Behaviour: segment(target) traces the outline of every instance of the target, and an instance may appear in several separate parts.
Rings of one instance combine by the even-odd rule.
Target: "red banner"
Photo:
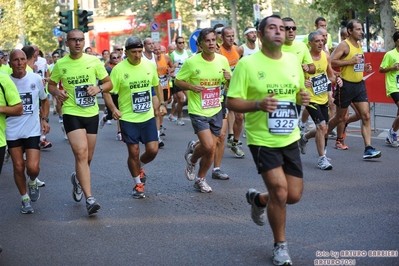
[[[385,79],[385,74],[379,72],[380,65],[385,54],[384,52],[366,52],[365,55],[365,63],[371,63],[372,68],[372,72],[368,73],[364,71],[364,75],[369,102],[384,103],[393,103],[392,99],[386,96]]]

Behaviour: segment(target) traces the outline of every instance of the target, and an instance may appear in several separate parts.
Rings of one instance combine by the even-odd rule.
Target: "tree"
[[[0,21],[1,25],[0,38],[0,48],[6,50],[10,50],[14,48],[17,43],[20,33],[18,29],[20,29],[20,21],[14,18],[17,17],[23,17],[23,13],[21,9],[16,8],[16,0],[1,0],[0,3],[1,8],[3,8],[3,17]]]
[[[38,45],[43,52],[55,50],[58,44],[57,38],[52,33],[53,28],[57,26],[58,16],[55,11],[56,1],[50,0],[28,0],[24,1],[20,0],[0,0],[0,5],[4,10],[4,16],[1,20],[0,43],[1,49],[11,50],[17,46],[17,44],[24,45],[23,40],[27,40],[31,43]]]
[[[260,4],[262,9],[262,6],[266,6],[268,1],[264,0],[256,1],[258,0],[220,0],[222,1],[206,0],[208,1],[203,0],[200,5],[197,6],[197,10],[204,11],[202,10],[207,10],[211,17],[218,19],[224,19],[229,21],[231,26],[234,30],[236,34],[236,42],[241,44],[241,40],[245,37],[242,34],[244,29],[249,26],[253,26],[254,20],[253,5],[256,3]]]
[[[334,13],[338,15],[347,14],[351,11],[355,11],[355,17],[361,21],[365,21],[368,16],[375,14],[379,14],[379,24],[383,33],[385,46],[385,49],[389,50],[394,47],[392,36],[395,31],[395,23],[393,17],[394,12],[392,6],[395,2],[397,6],[397,1],[385,0],[348,0],[344,1],[338,0],[317,0],[310,6],[313,8],[324,14]],[[377,24],[377,30],[379,27]]]
[[[286,0],[282,1],[276,0],[272,0],[272,8],[273,12],[278,14],[282,17],[291,17],[295,21],[297,29],[296,31],[297,35],[306,35],[316,30],[314,25],[315,19],[321,16],[321,13],[317,10],[309,9],[309,2],[306,0],[295,1],[293,0]],[[327,14],[322,16],[324,17],[328,23],[328,30],[331,35],[334,41],[338,39],[337,34],[331,34],[332,33],[337,33],[339,27],[337,23],[331,23],[331,21],[334,21],[335,17],[330,14]]]
[[[53,35],[52,31],[58,24],[59,17],[55,10],[58,2],[51,0],[31,0],[23,2],[24,20],[25,37],[30,43],[35,44],[45,53],[49,51],[53,51],[57,48],[58,44],[57,38]]]
[[[136,35],[142,39],[151,35],[151,32],[149,27],[150,23],[154,21],[155,16],[164,12],[171,12],[171,8],[172,4],[171,0],[159,0],[155,1],[147,0],[138,0],[134,1],[124,0],[109,0],[107,5],[102,5],[102,13],[106,16],[115,16],[119,15],[127,10],[131,10],[135,17],[135,24],[136,28],[133,30],[132,34]],[[183,26],[183,36],[187,38],[195,26],[194,21],[194,7],[190,0],[185,0],[183,1],[178,1],[176,5],[179,16],[182,20]],[[137,30],[140,23],[145,23],[148,28]],[[160,32],[161,37],[166,36],[167,32]]]

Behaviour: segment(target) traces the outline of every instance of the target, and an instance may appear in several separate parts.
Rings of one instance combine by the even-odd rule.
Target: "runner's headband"
[[[220,28],[216,28],[215,31],[217,33],[221,33],[221,32],[224,27],[218,27]]]
[[[127,50],[135,48],[143,48],[143,44],[142,43],[139,43],[135,44],[131,44],[127,46],[125,46],[125,50]]]
[[[254,28],[251,28],[247,29],[244,33],[244,35],[249,34],[247,33],[251,32],[255,31],[256,33],[256,29]]]

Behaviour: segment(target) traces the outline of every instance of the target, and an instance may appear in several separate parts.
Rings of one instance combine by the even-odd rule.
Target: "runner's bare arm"
[[[241,98],[237,98],[227,97],[226,105],[229,110],[235,111],[240,113],[244,113],[260,111],[269,112],[274,112],[274,111],[277,107],[278,100],[277,99],[273,97],[276,93],[271,93],[273,94],[268,95],[264,98],[260,100],[246,100]]]

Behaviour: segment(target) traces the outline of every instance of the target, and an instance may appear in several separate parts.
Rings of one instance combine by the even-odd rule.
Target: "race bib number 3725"
[[[151,96],[150,91],[145,91],[141,92],[134,92],[132,95],[133,112],[135,113],[139,113],[148,112],[151,108]]]

